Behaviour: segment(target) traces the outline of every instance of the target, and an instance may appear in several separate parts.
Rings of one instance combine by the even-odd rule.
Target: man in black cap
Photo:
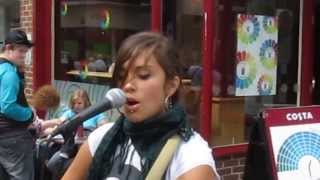
[[[27,128],[33,120],[34,115],[26,100],[24,93],[24,85],[23,72],[19,72],[24,66],[24,60],[28,51],[33,45],[28,39],[24,31],[18,30],[10,31],[5,39],[5,41],[0,54],[0,165],[0,169],[3,169],[8,177],[5,179],[16,180],[34,180],[33,140],[31,135]]]

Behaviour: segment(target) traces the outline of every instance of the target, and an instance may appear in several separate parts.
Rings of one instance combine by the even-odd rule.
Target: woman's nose
[[[126,92],[131,92],[135,90],[134,82],[132,81],[128,81],[130,82],[125,82],[123,86],[123,90]]]

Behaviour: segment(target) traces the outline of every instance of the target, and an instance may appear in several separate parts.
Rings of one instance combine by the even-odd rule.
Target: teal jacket
[[[21,102],[21,96],[23,96],[22,98],[25,102],[24,92],[24,86],[20,87],[23,83],[23,79],[19,76],[18,68],[13,64],[4,60],[5,59],[0,59],[0,111],[1,115],[18,122],[24,122],[28,121],[33,117],[33,113],[31,108],[28,106],[26,102],[22,103]]]

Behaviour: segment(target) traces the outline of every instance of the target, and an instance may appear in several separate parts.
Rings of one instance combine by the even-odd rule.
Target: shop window
[[[99,0],[95,1],[87,0],[55,0],[55,46],[54,69],[54,79],[66,81],[105,85],[109,84],[112,76],[113,65],[117,51],[122,41],[130,35],[140,31],[150,30],[150,0]]]
[[[299,0],[274,0],[270,1],[258,0],[246,0],[242,1],[220,0],[215,5],[215,36],[214,47],[212,77],[213,75],[212,94],[212,128],[211,145],[220,146],[247,143],[254,120],[265,108],[296,106],[297,102],[297,89],[299,22]],[[203,0],[185,0],[177,1],[163,0],[163,30],[166,35],[174,40],[180,51],[180,56],[183,62],[184,73],[182,97],[182,102],[186,107],[187,112],[194,128],[199,131],[199,120],[202,80],[202,66]],[[239,63],[248,52],[253,52],[253,64]],[[266,33],[258,33],[253,31],[257,23],[261,31]],[[238,31],[240,24],[247,27],[243,33]],[[237,74],[242,77],[237,81]],[[246,36],[251,34],[257,37]],[[245,41],[241,45],[240,41]]]
[[[202,30],[203,0],[181,0],[177,1],[167,0],[163,0],[163,31],[168,37],[173,39],[180,52],[179,53],[183,66],[184,74],[182,82],[183,84],[181,100],[182,104],[185,105],[188,116],[194,129],[199,130],[200,96],[202,81]]]
[[[215,61],[213,67],[213,84],[212,115],[213,125],[212,144],[216,146],[238,144],[247,142],[253,122],[258,115],[266,108],[273,107],[279,107],[296,106],[297,102],[297,89],[299,22],[299,0],[274,0],[270,1],[260,0],[246,0],[242,1],[220,0],[217,4],[216,13],[217,23],[216,30],[215,55]]]

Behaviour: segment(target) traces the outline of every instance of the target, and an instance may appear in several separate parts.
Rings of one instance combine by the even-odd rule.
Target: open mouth
[[[139,107],[139,103],[140,104],[137,100],[128,98],[127,100],[126,107],[127,110],[132,113],[137,111]]]
[[[127,104],[129,106],[134,106],[140,103],[136,100],[131,98],[128,98],[127,101],[126,105]]]
[[[133,100],[128,100],[127,103],[129,106],[133,106],[139,103],[137,102],[139,101]]]

